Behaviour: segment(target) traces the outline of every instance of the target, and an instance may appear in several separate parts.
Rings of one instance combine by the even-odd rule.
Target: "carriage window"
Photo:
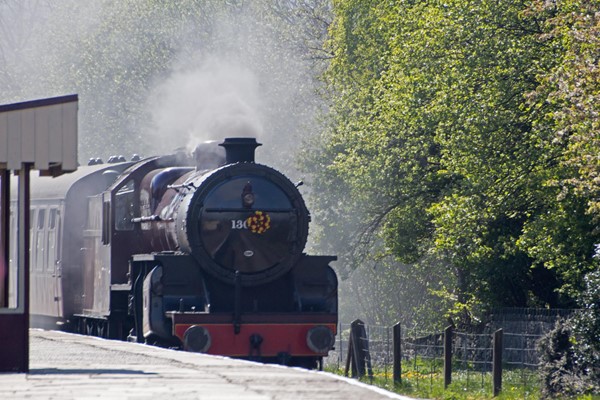
[[[33,266],[35,266],[36,253],[34,243],[35,235],[34,237],[34,232],[37,233],[37,229],[32,229],[37,219],[38,210],[32,208],[30,212],[29,225],[29,242],[30,264]],[[18,219],[17,222],[18,225]]]
[[[37,224],[37,228],[38,230],[42,230],[44,229],[45,215],[46,210],[44,209],[40,209],[38,212]]]
[[[58,210],[55,208],[49,209],[48,222],[48,227],[47,250],[47,268],[51,271],[53,270],[57,260],[58,260],[58,255],[57,240],[59,232],[57,221]]]
[[[56,220],[57,210],[58,209],[52,208],[49,213],[49,222],[48,220],[49,229],[55,229],[56,224]]]
[[[44,266],[46,258],[45,256],[46,252],[46,244],[44,239],[45,233],[45,223],[46,209],[38,209],[37,214],[37,219],[34,242],[34,249],[33,253],[35,254],[34,261],[35,269],[42,270]]]

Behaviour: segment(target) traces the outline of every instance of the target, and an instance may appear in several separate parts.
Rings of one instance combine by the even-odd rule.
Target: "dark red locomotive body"
[[[215,142],[199,147],[194,158],[179,154],[126,163],[96,165],[81,168],[76,179],[56,178],[54,199],[46,193],[52,186],[40,187],[32,192],[32,209],[35,219],[39,210],[55,206],[54,232],[48,231],[50,221],[39,223],[39,233],[32,225],[32,235],[43,234],[55,247],[45,251],[46,265],[39,268],[32,264],[32,278],[56,292],[54,306],[48,307],[48,299],[36,299],[32,290],[32,314],[38,314],[47,322],[57,322],[78,332],[178,347],[193,351],[311,367],[315,367],[333,346],[337,321],[337,278],[329,263],[336,258],[303,254],[308,234],[309,214],[297,187],[282,174],[272,168],[254,163],[254,150],[258,145],[254,139],[232,137],[221,144],[226,150],[224,158]],[[32,256],[37,256],[38,248],[32,248]]]

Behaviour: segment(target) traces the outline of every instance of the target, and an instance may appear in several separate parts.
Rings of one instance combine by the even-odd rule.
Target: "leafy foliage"
[[[573,317],[566,321],[560,321],[554,329],[542,338],[539,343],[541,354],[541,364],[540,371],[543,378],[542,393],[545,398],[554,398],[558,396],[596,393],[600,392],[600,348],[599,344],[600,334],[600,273],[596,271],[587,275],[585,279],[586,288],[579,298],[581,308]]]
[[[325,75],[331,110],[328,128],[305,155],[305,169],[312,174],[315,193],[328,193],[314,198],[324,241],[331,243],[338,239],[349,244],[343,260],[350,270],[389,256],[398,261],[398,280],[383,280],[400,288],[402,279],[413,279],[413,272],[431,281],[423,290],[447,302],[445,312],[458,315],[466,322],[492,306],[572,307],[583,286],[583,275],[598,268],[593,248],[599,239],[593,212],[595,189],[589,185],[597,170],[591,133],[596,131],[597,50],[597,17],[592,7],[575,2],[480,1],[460,0],[420,2],[405,1],[335,0],[335,15],[327,48],[334,56]]]
[[[546,397],[552,397],[561,394],[574,394],[578,391],[573,392],[574,380],[577,380],[580,386],[579,380],[573,376],[572,371],[575,363],[573,347],[570,340],[571,334],[571,330],[569,326],[561,321],[556,328],[542,339],[539,345],[541,353],[541,372],[544,377],[544,381],[542,394]]]
[[[554,141],[566,147],[565,165],[574,169],[574,173],[564,178],[563,183],[571,185],[588,198],[589,211],[597,216],[599,212],[598,204],[599,166],[597,156],[600,145],[598,134],[600,126],[598,118],[600,89],[600,75],[598,67],[598,59],[600,55],[600,16],[598,12],[600,4],[597,0],[585,1],[566,0],[558,2],[551,2],[536,1],[530,12],[549,14],[543,39],[559,43],[562,48],[562,62],[557,64],[545,74],[541,85],[534,94],[553,106],[551,111],[546,116],[554,127]]]
[[[579,297],[579,304],[581,311],[574,318],[574,329],[577,339],[574,347],[578,362],[577,368],[579,373],[587,379],[587,391],[600,392],[600,281],[600,271],[596,271],[586,275],[585,280],[586,288]]]

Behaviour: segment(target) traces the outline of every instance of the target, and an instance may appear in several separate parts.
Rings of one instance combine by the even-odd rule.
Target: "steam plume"
[[[170,146],[185,146],[192,149],[198,142],[209,140],[221,139],[225,137],[246,136],[258,137],[262,134],[263,128],[259,111],[261,107],[257,79],[251,71],[212,56],[196,68],[182,67],[175,68],[171,76],[158,85],[150,95],[149,106],[152,117],[152,125],[149,129],[159,144],[167,139]]]

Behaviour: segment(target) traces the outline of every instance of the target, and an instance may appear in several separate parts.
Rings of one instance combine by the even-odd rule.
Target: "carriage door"
[[[61,218],[60,219],[61,213],[58,207],[53,206],[49,209],[48,220],[47,251],[47,258],[48,256],[47,267],[54,282],[54,302],[56,315],[63,318],[63,302],[61,258],[60,250]]]
[[[95,298],[98,288],[104,289],[103,279],[103,264],[100,256],[103,248],[101,240],[102,236],[103,204],[101,195],[97,195],[88,197],[88,202],[87,217],[83,233],[84,249],[84,270],[83,277],[84,285],[83,292],[84,296],[83,311],[86,314],[92,314],[100,312],[95,305],[98,300]],[[100,289],[99,294],[104,293]]]

